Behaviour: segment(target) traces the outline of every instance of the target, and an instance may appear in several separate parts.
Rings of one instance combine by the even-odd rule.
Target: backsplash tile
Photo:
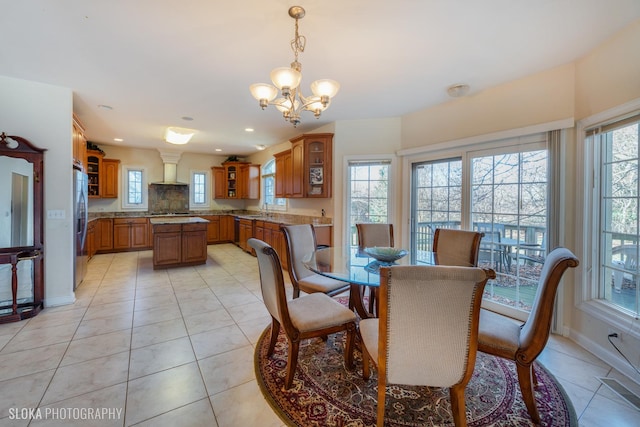
[[[148,199],[149,213],[154,214],[179,213],[189,213],[189,186],[184,184],[150,184],[148,191]]]

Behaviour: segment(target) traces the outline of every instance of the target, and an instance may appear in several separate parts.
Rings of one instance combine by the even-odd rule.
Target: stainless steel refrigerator
[[[87,267],[87,252],[85,243],[87,231],[88,213],[88,177],[85,172],[74,167],[74,223],[75,249],[74,247],[75,259],[74,290],[78,287],[86,275]]]

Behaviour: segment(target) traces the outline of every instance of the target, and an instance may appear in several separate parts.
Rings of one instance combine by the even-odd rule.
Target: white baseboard
[[[51,307],[67,305],[72,304],[75,302],[76,298],[74,293],[71,294],[66,296],[50,298],[45,298],[44,302],[44,306],[47,307]]]
[[[630,380],[640,385],[637,372],[621,357],[613,350],[603,347],[584,335],[577,333],[572,330],[569,335],[572,340],[591,353],[624,375]]]

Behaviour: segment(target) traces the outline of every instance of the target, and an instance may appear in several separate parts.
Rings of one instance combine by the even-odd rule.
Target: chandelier
[[[310,86],[313,95],[305,98],[299,87],[302,77],[301,70],[302,66],[298,59],[299,54],[304,51],[306,40],[298,31],[298,21],[305,16],[305,9],[299,6],[292,6],[288,12],[290,17],[295,18],[295,35],[291,43],[291,47],[294,53],[294,60],[289,67],[280,67],[273,70],[270,75],[273,85],[263,83],[251,84],[250,90],[253,97],[259,101],[260,107],[264,110],[269,104],[274,105],[283,115],[284,119],[290,122],[296,127],[300,122],[300,112],[304,110],[313,112],[315,117],[319,118],[322,112],[328,108],[332,99],[337,93],[340,87],[339,83],[334,80],[328,79],[315,80]],[[276,99],[279,89],[280,97]]]

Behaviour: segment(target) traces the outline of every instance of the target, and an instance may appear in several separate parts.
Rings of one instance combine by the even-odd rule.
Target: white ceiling
[[[257,144],[272,145],[335,120],[394,117],[449,101],[445,88],[460,81],[471,85],[472,93],[575,60],[630,23],[640,18],[640,0],[286,0],[26,0],[0,0],[0,75],[68,87],[74,91],[74,111],[86,127],[88,139],[101,144],[168,148],[162,137],[167,126],[191,127],[198,132],[183,151],[240,156],[254,152]],[[294,56],[288,44],[293,37],[294,21],[287,12],[291,5],[302,5],[307,14],[300,22],[300,33],[307,38],[306,50],[301,55],[304,93],[315,78],[333,78],[342,84],[340,92],[318,121],[308,112],[303,113],[301,125],[295,130],[272,106],[262,111],[247,89],[251,83],[268,82],[271,69],[289,65]],[[252,134],[243,130],[248,127],[256,129]],[[125,142],[115,143],[113,138],[123,138]],[[111,110],[98,107],[107,104]]]

